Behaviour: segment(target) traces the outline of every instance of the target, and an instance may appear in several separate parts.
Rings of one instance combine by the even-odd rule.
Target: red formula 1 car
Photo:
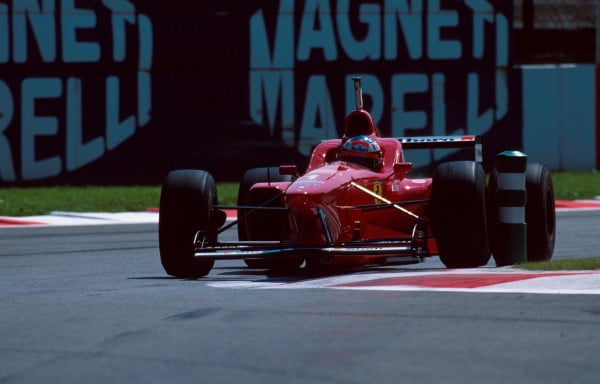
[[[208,274],[216,260],[244,259],[248,266],[284,270],[298,268],[306,261],[306,268],[318,271],[357,266],[401,264],[437,255],[447,267],[477,267],[487,264],[491,256],[490,245],[495,214],[487,190],[494,189],[495,173],[490,178],[490,186],[486,187],[486,178],[481,162],[481,144],[476,136],[381,138],[369,113],[362,108],[360,80],[355,79],[357,109],[346,117],[343,138],[324,141],[314,149],[306,173],[299,175],[296,165],[253,169],[247,171],[240,184],[237,207],[218,206],[215,181],[208,172],[200,170],[176,170],[170,172],[163,183],[160,204],[159,237],[161,261],[167,273],[177,277],[200,277]],[[541,164],[530,164],[527,169],[527,204],[526,208],[528,255],[529,260],[548,260],[553,253],[555,219],[552,181],[549,171]],[[405,159],[403,149],[471,148],[475,160],[443,163],[437,167],[432,178],[411,178],[412,164]],[[220,242],[217,235],[237,223],[239,242]],[[225,225],[227,208],[238,209],[238,221]]]

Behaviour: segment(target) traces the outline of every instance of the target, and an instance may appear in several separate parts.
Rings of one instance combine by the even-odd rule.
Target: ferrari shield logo
[[[383,196],[383,188],[381,183],[374,183],[373,186],[373,192],[380,196]],[[375,204],[381,204],[382,202],[380,199],[374,198],[375,202]]]

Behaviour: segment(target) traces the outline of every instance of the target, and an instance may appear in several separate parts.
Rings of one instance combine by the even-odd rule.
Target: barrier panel
[[[508,148],[523,148],[521,71],[512,67],[511,46],[512,4],[503,0],[418,0],[406,1],[294,0],[219,2],[143,0],[63,1],[48,0],[0,1],[0,184],[5,185],[129,183],[158,183],[170,168],[190,167],[210,170],[218,180],[238,180],[246,168],[294,163],[302,169],[311,150],[320,140],[339,136],[345,114],[353,108],[352,75],[362,75],[366,106],[384,136],[482,135],[485,164],[493,164],[493,154]],[[460,153],[444,150],[406,155],[419,169],[460,157]]]

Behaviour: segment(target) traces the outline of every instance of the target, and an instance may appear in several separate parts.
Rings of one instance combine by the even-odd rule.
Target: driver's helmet
[[[349,162],[366,167],[372,170],[378,170],[383,164],[382,152],[378,143],[371,137],[360,135],[348,139],[343,144],[340,151],[340,160]]]

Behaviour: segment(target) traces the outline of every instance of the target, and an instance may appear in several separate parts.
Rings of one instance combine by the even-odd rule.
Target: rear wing
[[[482,162],[482,145],[480,136],[423,136],[421,137],[402,137],[396,138],[401,142],[403,149],[472,149],[474,152],[475,161]]]

